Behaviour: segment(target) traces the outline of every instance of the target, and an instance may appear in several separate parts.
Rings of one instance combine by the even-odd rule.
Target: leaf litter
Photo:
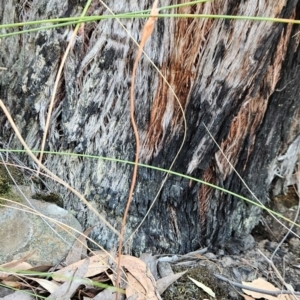
[[[15,260],[0,266],[0,284],[19,290],[8,296],[0,299],[9,300],[35,299],[41,296],[47,299],[52,299],[109,300],[115,299],[117,289],[115,285],[116,273],[116,256],[112,257],[100,249],[89,254],[90,256],[65,266],[58,265],[52,273],[54,266],[41,266],[33,267],[23,259]],[[121,255],[121,264],[123,289],[118,289],[119,299],[126,299],[137,300],[150,299],[157,300],[172,284],[173,288],[181,278],[185,277],[196,286],[190,291],[194,294],[199,286],[208,292],[206,299],[214,299],[214,294],[220,295],[216,282],[209,278],[204,268],[200,269],[200,273],[196,273],[199,263],[205,264],[208,269],[219,270],[216,261],[204,259],[206,254],[202,256],[192,253],[185,255],[171,255],[159,257],[146,253],[140,256],[144,260],[128,255]],[[287,295],[268,295],[262,292],[256,293],[243,288],[243,299],[292,299]],[[243,286],[270,291],[281,291],[263,279],[250,280],[242,281]],[[189,261],[194,260],[189,271],[179,271],[176,275],[172,272],[162,273],[159,266],[165,264],[184,268],[180,264],[184,260]],[[236,258],[232,260],[234,264],[239,265],[239,269],[244,268],[242,263],[244,259],[240,257],[240,264]],[[154,278],[153,272],[158,268],[161,278]],[[198,274],[202,274],[209,281],[202,281]],[[176,291],[178,299],[184,299]],[[226,299],[215,296],[215,299]],[[223,258],[219,263],[226,262]],[[188,286],[187,280],[183,285]],[[200,281],[204,284],[201,287]]]
[[[86,248],[79,245],[84,244],[84,240],[82,238],[81,241],[74,244],[75,250],[71,249],[64,262],[72,262],[66,266],[40,266],[34,267],[25,261],[27,257],[4,264],[0,266],[0,285],[17,290],[6,297],[0,299],[12,299],[16,300],[33,299],[40,297],[51,300],[80,299],[84,300],[93,299],[95,300],[100,299],[108,300],[115,299],[117,289],[121,300],[126,295],[127,299],[143,300],[145,299],[154,300],[161,299],[160,296],[172,283],[182,276],[185,272],[175,274],[156,280],[150,269],[156,270],[157,258],[147,253],[141,255],[148,263],[145,262],[141,259],[128,255],[121,255],[122,280],[127,286],[123,289],[118,289],[115,286],[115,273],[116,265],[111,262],[111,258],[109,254],[99,250],[91,253],[89,257],[79,259],[85,255]],[[80,260],[74,262],[75,257]],[[83,233],[87,236],[89,232]],[[79,249],[82,253],[77,253]]]

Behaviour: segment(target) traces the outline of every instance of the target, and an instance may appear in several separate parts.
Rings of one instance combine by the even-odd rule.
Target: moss
[[[17,183],[21,185],[25,182],[23,173],[16,168],[12,166],[7,166],[8,169],[11,174],[11,175]],[[4,181],[9,185],[15,184],[14,183],[11,178],[6,169],[1,163],[0,165],[0,184],[1,186],[1,181]]]
[[[11,187],[14,183],[11,178],[4,166],[0,164],[0,197],[5,198],[19,202],[22,201],[20,197],[11,191]],[[48,194],[44,193],[38,193],[32,196],[33,199],[43,200],[47,202],[53,203],[63,208],[63,202],[61,198],[57,194],[53,193]],[[10,172],[16,182],[21,185],[26,185],[26,181],[24,178],[24,174],[16,168],[12,166],[7,166]],[[42,185],[41,181],[38,179],[33,179],[36,185]],[[0,199],[0,204],[5,204],[5,201]]]
[[[0,198],[4,198],[18,202],[22,202],[20,196],[12,192],[11,187],[14,182],[13,182],[4,165],[0,164]],[[12,166],[7,166],[11,175],[17,183],[18,184],[24,184],[24,181],[25,182],[23,173],[21,172],[16,168]],[[0,204],[7,204],[6,200],[0,199]]]
[[[32,196],[33,199],[42,200],[46,201],[47,202],[53,203],[61,207],[63,207],[63,203],[62,199],[58,195],[54,193],[46,194],[41,193],[37,193]]]
[[[170,286],[161,297],[165,300],[172,300],[203,299],[216,300],[214,299],[223,300],[228,299],[228,291],[222,287],[220,281],[215,278],[205,267],[199,266],[190,269],[179,279],[171,286]],[[198,281],[211,288],[216,295],[216,299],[210,296],[200,288],[195,285],[188,277],[190,277]],[[173,267],[174,272],[181,272],[186,270],[186,267]]]
[[[10,189],[10,186],[7,180],[3,178],[0,177],[0,195],[2,195],[8,193]]]
[[[16,201],[17,202],[21,202],[21,200],[19,196],[15,194],[11,191],[11,187],[8,181],[4,178],[1,178],[0,176],[0,198],[3,198]],[[8,205],[10,204],[5,201],[6,200],[0,199],[0,205],[3,204],[8,204]],[[1,209],[1,205],[0,207]]]

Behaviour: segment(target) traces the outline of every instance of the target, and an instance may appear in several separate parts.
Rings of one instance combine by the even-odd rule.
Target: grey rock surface
[[[82,233],[82,227],[72,214],[60,207],[54,204],[32,199],[28,197],[29,193],[24,192],[27,196],[27,200],[21,203],[30,207],[28,200],[34,209],[45,216],[43,219],[39,214],[23,211],[24,207],[17,204],[9,204],[12,208],[5,207],[0,209],[1,216],[0,221],[0,264],[6,263],[15,259],[19,259],[31,254],[31,255],[26,261],[34,265],[53,265],[64,259],[73,244],[76,238],[79,234],[71,229],[71,227]],[[61,222],[66,225],[55,223],[55,221]]]

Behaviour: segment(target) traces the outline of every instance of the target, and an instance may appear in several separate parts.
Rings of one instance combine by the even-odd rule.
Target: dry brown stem
[[[146,23],[143,30],[140,44],[139,45],[138,52],[134,63],[131,80],[130,99],[130,117],[132,125],[134,132],[136,143],[136,150],[134,166],[132,177],[131,185],[126,206],[125,211],[123,217],[120,235],[119,239],[118,260],[117,270],[116,287],[119,288],[120,272],[120,263],[122,251],[122,247],[126,221],[127,216],[132,199],[132,195],[135,187],[137,175],[138,163],[139,156],[140,150],[140,143],[138,131],[134,115],[134,97],[136,70],[145,44],[148,39],[151,35],[153,31],[155,22],[156,22],[158,13],[157,4],[158,6],[158,0],[155,0],[151,12],[151,16]],[[116,293],[116,300],[118,299],[118,293]]]

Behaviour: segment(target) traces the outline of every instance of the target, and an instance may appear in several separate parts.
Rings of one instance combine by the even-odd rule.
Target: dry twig
[[[132,200],[132,196],[135,186],[137,175],[138,163],[140,148],[140,144],[138,131],[134,115],[134,98],[135,80],[137,67],[146,42],[151,35],[153,31],[155,22],[156,22],[158,13],[157,4],[158,6],[158,0],[155,0],[151,12],[151,17],[147,21],[144,27],[142,34],[141,40],[136,58],[134,63],[131,80],[130,99],[130,117],[132,125],[134,132],[136,143],[136,149],[134,167],[132,178],[131,185],[127,202],[125,210],[123,217],[120,235],[119,240],[118,259],[117,272],[116,287],[119,288],[120,270],[120,262],[122,250],[123,238],[125,229],[126,221],[130,205]],[[118,299],[118,294],[116,294],[116,299]]]

